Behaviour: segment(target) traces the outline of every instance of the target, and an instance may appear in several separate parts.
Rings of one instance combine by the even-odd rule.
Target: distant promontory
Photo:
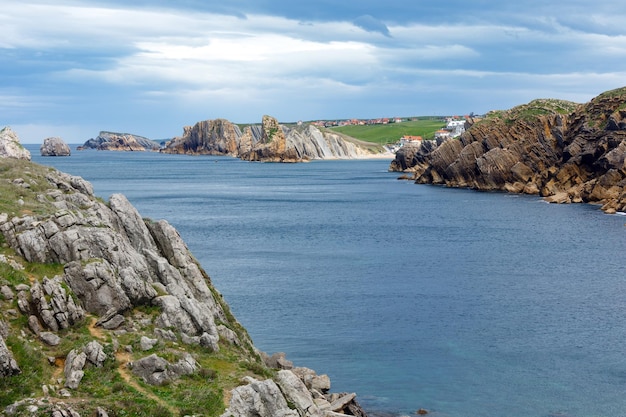
[[[550,202],[561,203],[584,202],[600,204],[605,212],[626,211],[626,91],[626,87],[601,94],[584,105],[555,99],[541,99],[504,111],[492,111],[480,120],[470,120],[470,127],[459,138],[429,141],[417,146],[405,146],[398,151],[390,166],[391,171],[406,172],[403,177],[412,179],[417,183],[441,184],[452,187],[465,187],[480,190],[495,190],[540,195]]]
[[[205,120],[184,128],[183,137],[173,138],[160,152],[178,154],[190,154],[227,155],[250,161],[277,162],[300,162],[318,159],[350,159],[371,157],[386,152],[382,147],[323,129],[318,128],[310,124],[299,124],[289,127],[279,124],[275,118],[265,115],[260,125],[250,125],[241,130],[239,126],[224,119]]]
[[[157,150],[160,148],[160,144],[154,141],[144,137],[132,134],[101,131],[97,137],[87,140],[83,145],[78,148],[79,150],[90,149],[120,151],[136,151]]]

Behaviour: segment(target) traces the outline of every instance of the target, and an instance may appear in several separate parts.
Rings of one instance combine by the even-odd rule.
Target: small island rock
[[[50,137],[46,138],[40,148],[41,156],[70,156],[71,152],[70,148],[61,138],[57,137]]]

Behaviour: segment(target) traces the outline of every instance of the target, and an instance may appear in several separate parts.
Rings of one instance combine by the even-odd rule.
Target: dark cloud
[[[372,32],[377,32],[383,34],[384,36],[391,37],[388,27],[384,23],[370,15],[362,15],[355,19],[353,22],[355,25],[367,31]]]

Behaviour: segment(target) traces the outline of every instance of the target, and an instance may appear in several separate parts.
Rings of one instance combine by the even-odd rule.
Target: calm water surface
[[[423,407],[436,416],[625,417],[626,411],[626,284],[625,277],[626,217],[605,215],[594,205],[549,205],[534,197],[420,186],[396,180],[396,174],[387,173],[388,161],[324,161],[293,165],[249,163],[230,158],[177,156],[148,153],[76,152],[69,158],[39,158],[38,147],[31,146],[34,160],[88,179],[102,198],[120,191],[147,217],[168,219],[179,231],[260,349],[270,353],[283,350],[294,363],[330,375],[334,391],[357,392],[360,403],[369,411],[408,415]]]

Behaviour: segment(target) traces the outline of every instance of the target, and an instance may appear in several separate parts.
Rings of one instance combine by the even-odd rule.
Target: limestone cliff
[[[158,150],[161,146],[156,142],[144,137],[132,134],[101,131],[97,137],[87,140],[78,150],[91,149],[117,151],[135,151]]]
[[[66,416],[150,415],[171,416],[185,415],[230,416],[330,416],[345,410],[360,410],[352,394],[329,394],[330,379],[305,368],[295,368],[281,355],[268,356],[259,352],[174,228],[164,220],[143,219],[123,195],[114,194],[107,203],[94,196],[91,184],[80,178],[26,161],[13,158],[1,158],[0,164],[0,271],[0,414],[19,416],[43,415]]]
[[[161,152],[170,153],[228,155],[251,161],[278,162],[300,162],[317,159],[347,159],[362,158],[382,153],[383,149],[372,144],[323,130],[308,124],[292,127],[282,125],[272,116],[263,116],[261,125],[253,125],[245,127],[242,133],[238,126],[226,120],[221,119],[202,121],[191,127],[186,127],[182,137],[173,138]]]
[[[626,211],[626,167],[624,163],[626,155],[626,87],[601,94],[584,105],[556,100],[538,100],[506,111],[490,112],[485,119],[476,122],[458,139],[450,139],[438,142],[428,142],[421,146],[402,148],[397,154],[389,170],[406,172],[418,183],[442,184],[453,187],[467,187],[479,190],[497,190],[540,195],[553,203],[585,202],[601,204],[605,212]]]

